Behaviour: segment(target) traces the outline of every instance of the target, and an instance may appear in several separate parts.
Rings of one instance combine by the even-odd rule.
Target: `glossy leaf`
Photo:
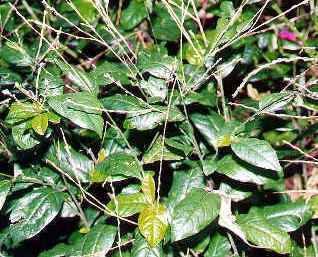
[[[16,243],[32,237],[34,236],[44,229],[55,217],[58,213],[62,206],[63,199],[65,194],[50,188],[42,188],[40,189],[32,191],[21,198],[18,201],[15,205],[10,215],[10,219],[11,223],[10,228],[10,234]]]
[[[252,210],[247,214],[243,214],[239,216],[237,222],[240,226],[246,235],[247,239],[258,246],[272,250],[282,254],[290,252],[291,248],[291,241],[289,236],[286,232],[279,229],[278,227],[271,224],[267,221],[263,214],[256,210],[257,209]]]
[[[121,17],[120,22],[124,29],[129,30],[133,28],[138,25],[141,21],[147,17],[148,13],[147,9],[143,1],[133,0],[131,2],[130,0],[128,7],[123,10],[121,14]]]
[[[8,114],[5,120],[7,123],[12,124],[13,124],[26,120],[35,116],[38,114],[38,110],[36,108],[32,103],[28,102],[16,102],[12,104],[11,104],[9,113]]]
[[[103,103],[105,109],[109,111],[117,111],[121,113],[146,113],[150,111],[148,106],[142,100],[135,97],[128,95],[116,94],[109,97],[104,98],[100,101]]]
[[[204,229],[208,225],[218,216],[220,205],[220,199],[218,195],[212,193],[208,193],[201,189],[194,188],[185,198],[175,206],[173,212],[172,216],[171,231],[171,238],[172,242],[181,240],[197,233]]]
[[[261,168],[273,170],[280,171],[281,169],[276,153],[269,143],[265,141],[254,138],[242,138],[236,143],[232,143],[231,147],[235,154],[241,159],[251,164]]]
[[[138,220],[138,226],[141,233],[146,239],[148,243],[151,247],[156,247],[164,237],[168,224],[167,216],[165,208],[159,203],[160,204],[155,203],[154,205],[148,205],[140,214]]]
[[[183,157],[170,150],[169,149],[165,144],[163,145],[162,146],[163,140],[162,136],[159,136],[153,144],[151,148],[144,154],[142,161],[147,164],[147,163],[151,163],[162,160],[181,160]]]
[[[235,180],[243,182],[248,182],[257,184],[262,185],[272,180],[273,179],[277,178],[277,175],[273,173],[267,172],[256,167],[251,165],[249,165],[230,154],[227,155],[217,162],[217,166],[216,171],[225,175]]]
[[[171,187],[168,195],[169,207],[169,211],[172,211],[173,207],[186,197],[189,192],[194,188],[201,188],[201,189],[205,188],[204,177],[200,168],[198,167],[196,168],[190,168],[187,170],[183,170],[175,171],[173,174],[172,186]]]
[[[169,110],[167,107],[159,106],[153,106],[157,109],[145,114],[137,115],[133,114],[133,115],[128,114],[126,119],[124,123],[124,127],[128,129],[146,130],[155,128],[156,127],[161,124],[162,124],[166,121],[166,117],[168,122],[173,122],[182,121],[184,120],[184,116],[177,107],[171,107]],[[169,112],[168,116],[167,112]]]
[[[207,250],[204,254],[204,257],[224,257],[228,255],[229,256],[232,254],[231,249],[231,245],[227,237],[223,235],[218,232],[214,233],[211,239],[209,246]]]
[[[31,129],[32,125],[31,121],[24,121],[12,127],[12,135],[15,142],[21,149],[30,149],[41,143],[40,142],[39,139],[36,138],[32,133]]]
[[[259,208],[259,212],[263,213],[268,222],[284,231],[289,232],[295,231],[309,221],[313,216],[313,211],[310,206],[306,204],[302,198],[298,198],[297,202],[293,203],[292,202],[288,203],[278,204],[270,206],[266,206],[262,208]]]
[[[67,245],[63,243],[59,243],[49,250],[43,252],[38,256],[41,257],[61,257],[65,256],[68,248],[68,245]]]
[[[148,81],[143,81],[141,82],[141,86],[147,93],[148,94],[153,97],[157,97],[163,100],[166,98],[168,92],[167,87],[165,80],[156,78],[151,76]]]
[[[163,252],[162,246],[159,244],[155,247],[151,247],[142,235],[138,232],[137,232],[135,237],[136,239],[133,246],[131,251],[131,255],[134,257],[163,257],[165,256]]]
[[[48,125],[48,115],[45,113],[41,113],[43,114],[39,114],[32,119],[32,127],[34,131],[40,135],[44,135],[47,129]]]
[[[57,142],[56,144],[51,146],[45,156],[45,159],[50,161],[56,166],[68,174],[73,178],[82,182],[89,182],[89,175],[93,163],[88,157],[81,153],[77,152],[69,146],[63,143]]]
[[[83,128],[89,129],[95,131],[101,138],[102,134],[104,125],[104,121],[101,115],[102,106],[97,98],[85,92],[76,92],[78,93],[65,94],[60,96],[52,97],[48,98],[48,103],[53,110],[62,116],[70,120],[77,125]]]
[[[91,182],[103,182],[112,176],[119,175],[126,177],[132,177],[141,178],[141,171],[142,169],[139,164],[133,156],[120,152],[112,154],[105,158],[102,162],[97,164],[94,169],[91,175]]]
[[[262,98],[259,103],[259,107],[260,111],[265,112],[272,112],[276,111],[280,109],[294,99],[295,95],[286,93],[273,93]]]
[[[141,188],[149,204],[152,204],[155,200],[155,183],[153,177],[149,175],[145,175],[141,181]]]
[[[97,95],[98,91],[98,87],[93,79],[90,75],[90,74],[74,66],[69,65],[58,59],[55,59],[56,64],[57,64],[62,71],[62,72],[66,74],[72,82],[73,83],[78,86],[81,90],[86,91],[93,95]],[[86,0],[80,0],[83,1],[88,1]]]
[[[1,210],[6,200],[8,194],[12,185],[12,182],[10,180],[4,179],[5,180],[0,180],[0,210]]]
[[[131,194],[121,194],[117,195],[115,199],[113,199],[107,204],[107,208],[114,212],[121,217],[126,217],[131,216],[144,210],[148,203],[146,198],[144,194],[139,192]]]
[[[99,257],[104,257],[113,245],[117,232],[117,228],[114,226],[102,224],[98,224],[94,226],[89,232],[85,234],[85,236],[75,241],[75,242],[71,249],[68,251],[67,256],[72,257],[92,256]]]

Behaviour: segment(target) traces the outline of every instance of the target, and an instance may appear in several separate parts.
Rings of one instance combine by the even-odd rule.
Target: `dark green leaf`
[[[286,93],[273,93],[262,98],[259,102],[259,107],[260,111],[265,112],[273,112],[280,109],[294,99],[295,95]]]
[[[130,0],[128,7],[123,10],[121,14],[121,17],[120,22],[123,27],[125,30],[129,30],[133,28],[138,25],[141,21],[147,17],[148,13],[147,9],[143,1],[133,0],[131,2]]]
[[[103,182],[112,176],[119,175],[126,177],[132,177],[141,178],[141,172],[142,168],[133,156],[124,153],[115,153],[108,156],[100,163],[96,165],[91,175],[91,182]]]
[[[282,254],[290,252],[291,248],[291,241],[289,235],[284,231],[280,230],[277,226],[273,225],[267,221],[263,214],[256,209],[252,209],[248,214],[243,214],[238,216],[237,222],[246,235],[247,239],[258,246],[272,250]]]
[[[273,170],[280,172],[281,168],[277,156],[274,150],[268,142],[254,138],[242,138],[236,143],[232,143],[231,147],[235,154],[241,159],[251,164],[261,168]]]
[[[69,246],[63,243],[59,243],[49,250],[43,252],[37,257],[62,257],[66,255],[67,250]]]
[[[0,180],[0,210],[1,210],[4,204],[11,187],[12,183],[10,180],[3,179],[5,180]]]
[[[153,144],[151,148],[145,153],[142,160],[144,164],[151,163],[162,160],[181,160],[183,157],[169,150],[165,144],[163,146],[163,140],[162,136],[159,136]]]
[[[204,257],[224,257],[228,255],[229,257],[232,253],[231,250],[231,245],[227,237],[223,235],[218,232],[216,232],[211,239],[209,246],[207,250],[204,254]]]
[[[7,62],[16,66],[21,67],[27,67],[32,66],[33,62],[32,58],[29,54],[27,49],[19,44],[15,42],[11,41],[8,40],[5,46],[1,46],[0,51],[0,58],[2,58]]]
[[[124,113],[147,113],[149,112],[151,107],[148,107],[147,104],[140,99],[129,95],[116,94],[102,99],[101,100],[102,104],[103,104],[105,109],[109,111],[116,111]]]
[[[237,180],[243,182],[249,182],[254,183],[260,185],[262,185],[270,181],[277,176],[274,175],[276,174],[272,174],[258,168],[254,166],[249,165],[246,163],[241,161],[234,156],[230,154],[224,157],[219,161],[217,163],[217,169],[216,169],[218,173],[221,173],[235,180]]]
[[[218,215],[220,207],[220,199],[218,195],[211,193],[207,193],[202,189],[194,188],[187,194],[185,198],[175,206],[173,212],[172,216],[171,231],[171,242],[178,241],[193,235],[201,231],[214,220]]]
[[[117,232],[117,228],[113,226],[102,224],[97,224],[83,237],[77,240],[69,251],[68,250],[67,256],[74,257],[90,256],[99,257],[104,257],[113,245]]]
[[[89,182],[90,176],[89,176],[93,163],[88,157],[81,153],[77,152],[72,148],[64,143],[57,142],[56,144],[51,146],[45,157],[46,159],[50,161],[56,166],[68,174],[73,178],[82,182]]]
[[[86,91],[93,95],[97,95],[98,93],[98,87],[96,83],[90,74],[76,67],[69,64],[67,64],[58,59],[55,59],[56,64],[57,64],[62,71],[62,72],[66,74],[72,82],[73,83],[78,86],[81,90]],[[83,0],[81,1],[85,1],[87,0]]]
[[[131,255],[134,257],[163,257],[165,256],[163,252],[162,246],[160,244],[153,248],[150,246],[149,245],[143,236],[138,232],[137,232],[135,237],[136,239],[133,246],[131,251]]]
[[[64,117],[70,120],[77,125],[83,128],[89,129],[95,131],[101,138],[102,134],[104,125],[104,121],[101,115],[102,106],[98,99],[88,93],[84,92],[77,92],[49,98],[48,103],[53,110]]]
[[[11,236],[14,240],[17,243],[29,238],[33,237],[46,227],[55,217],[58,213],[62,206],[63,199],[65,194],[50,188],[40,188],[42,189],[35,190],[27,194],[23,197],[18,200],[13,209],[10,215],[10,219],[11,223],[10,228],[10,232]]]

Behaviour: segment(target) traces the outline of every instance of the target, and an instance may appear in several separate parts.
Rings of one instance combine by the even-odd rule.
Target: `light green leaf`
[[[19,147],[26,150],[26,149],[30,149],[39,144],[41,142],[31,133],[33,132],[29,129],[32,127],[31,120],[23,122],[22,122],[12,127],[12,135],[15,142]],[[49,136],[49,135],[50,134],[46,135]]]
[[[10,215],[10,219],[11,223],[10,228],[10,234],[13,239],[15,243],[17,243],[29,238],[33,237],[46,227],[55,217],[58,213],[62,206],[63,201],[64,197],[64,193],[55,190],[51,188],[43,188],[31,191],[17,201]]]
[[[168,222],[165,208],[159,203],[160,204],[155,203],[154,205],[148,205],[140,214],[138,218],[138,226],[141,233],[146,239],[148,243],[151,247],[156,247],[164,237],[166,230],[168,226]]]
[[[157,138],[150,149],[145,153],[142,160],[145,164],[154,162],[162,160],[181,160],[183,157],[169,150],[166,145],[162,145],[162,142],[163,138],[161,135],[157,137]]]
[[[281,168],[275,151],[267,141],[261,140],[254,138],[242,138],[236,143],[232,143],[231,147],[234,153],[241,159],[251,164],[261,168],[273,170],[280,172]]]
[[[89,182],[89,174],[91,170],[93,163],[88,157],[81,153],[77,152],[69,146],[63,143],[57,142],[56,144],[51,146],[45,156],[45,159],[50,161],[59,168],[68,174],[73,178],[80,180],[82,182]]]
[[[232,252],[231,251],[231,244],[226,236],[223,235],[218,232],[216,232],[211,239],[209,246],[207,250],[204,254],[204,257],[220,257],[231,256]]]
[[[14,124],[31,118],[35,116],[39,113],[35,106],[32,103],[28,102],[15,102],[11,104],[9,113],[8,114],[5,120],[6,122],[10,124]]]
[[[138,25],[141,21],[147,17],[148,13],[147,9],[143,1],[133,0],[131,2],[130,0],[128,7],[123,10],[120,17],[121,17],[120,22],[123,27],[125,30],[129,30],[133,28]]]
[[[202,230],[214,220],[218,215],[220,207],[220,197],[215,194],[206,192],[202,189],[194,188],[185,198],[175,206],[173,212],[172,216],[171,233],[171,240],[172,242],[181,240],[188,237],[198,233]]]
[[[47,129],[48,125],[48,115],[45,113],[41,113],[43,114],[39,114],[32,119],[32,127],[34,131],[40,135],[44,135]]]
[[[155,199],[155,183],[153,177],[149,175],[145,175],[143,179],[142,177],[141,184],[142,182],[141,188],[149,204],[153,204],[153,203]]]
[[[12,183],[10,180],[3,179],[5,180],[0,180],[0,210],[1,210],[4,204],[11,187]]]
[[[131,194],[120,194],[116,196],[116,200],[112,199],[107,205],[108,210],[109,209],[121,217],[126,217],[131,216],[144,210],[148,203],[146,198],[144,194],[139,192]]]
[[[77,125],[83,128],[89,129],[95,131],[101,138],[102,134],[104,125],[104,121],[101,115],[102,106],[98,99],[94,96],[86,92],[79,92],[75,93],[65,94],[64,95],[53,97],[48,98],[48,103],[53,110],[62,116],[70,120]]]
[[[7,62],[18,67],[31,67],[33,64],[34,59],[30,56],[29,51],[25,46],[21,46],[21,44],[8,40],[6,40],[6,44],[1,46],[0,51],[0,55],[1,59],[3,59]]]
[[[237,222],[246,235],[247,239],[258,246],[272,250],[282,254],[290,253],[291,247],[291,241],[289,236],[286,232],[279,229],[278,227],[271,224],[267,221],[263,214],[256,209],[251,209],[248,214],[243,214],[238,216]]]
[[[113,245],[117,232],[117,228],[114,226],[102,224],[97,224],[83,237],[75,241],[74,245],[67,254],[67,256],[72,257],[80,257],[89,256],[100,257],[104,257]]]
[[[134,257],[165,257],[161,244],[159,244],[155,247],[152,248],[147,242],[143,236],[138,232],[137,232],[135,237],[135,241],[131,251],[131,255]]]
[[[91,175],[91,182],[103,182],[115,175],[120,175],[126,177],[135,177],[141,179],[141,172],[142,168],[133,156],[120,152],[109,155],[102,162],[97,164],[94,169]]]

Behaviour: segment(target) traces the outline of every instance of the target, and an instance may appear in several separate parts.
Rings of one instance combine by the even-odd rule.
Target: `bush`
[[[196,256],[213,257],[236,256],[317,256],[316,229],[317,205],[317,112],[318,108],[317,61],[318,5],[312,0],[292,5],[287,1],[266,1],[254,0],[234,1],[182,0],[167,1],[136,0],[124,1],[88,0],[54,1],[7,1],[0,3],[1,36],[0,61],[1,114],[0,139],[1,176],[0,185],[1,229],[0,238],[1,256],[90,256],[151,257]]]

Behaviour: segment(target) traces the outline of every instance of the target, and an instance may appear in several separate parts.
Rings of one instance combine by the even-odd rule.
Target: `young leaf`
[[[45,113],[41,113],[43,114],[39,114],[32,119],[32,127],[34,131],[40,135],[44,135],[47,129],[48,125],[48,115]]]
[[[53,110],[62,116],[70,120],[77,125],[83,128],[89,129],[95,131],[101,138],[103,133],[104,121],[101,115],[102,105],[96,97],[86,92],[77,92],[49,98],[48,103]]]
[[[141,179],[141,172],[142,168],[133,156],[120,152],[112,154],[105,158],[102,162],[97,164],[94,169],[91,175],[91,182],[103,182],[112,176],[121,175],[127,177],[135,177]]]
[[[64,193],[55,190],[51,188],[47,187],[48,188],[43,188],[32,191],[21,198],[18,201],[15,205],[10,215],[10,219],[11,223],[10,228],[10,236],[14,239],[15,244],[29,238],[33,237],[46,227],[55,217],[58,213],[62,206],[63,201],[64,197]]]
[[[122,217],[126,217],[131,216],[144,210],[145,208],[148,204],[147,200],[144,194],[139,192],[131,194],[120,194],[116,196],[116,200],[114,199],[113,199],[107,204],[107,208],[116,213],[117,213],[118,216]]]
[[[151,247],[156,247],[164,237],[168,224],[167,216],[165,208],[159,203],[159,204],[155,203],[154,205],[148,205],[140,214],[138,220],[138,226],[141,233],[146,239]]]
[[[106,255],[112,246],[114,242],[117,232],[117,228],[114,226],[102,224],[96,224],[84,237],[77,239],[72,247],[68,252],[67,256],[73,257],[88,256],[92,256],[101,257]]]
[[[172,216],[171,233],[171,242],[178,241],[193,235],[201,231],[214,220],[218,215],[220,207],[220,197],[215,194],[206,192],[202,189],[194,188],[185,198],[175,206],[173,212]]]
[[[148,175],[144,175],[146,176],[141,180],[142,183],[141,188],[149,204],[153,204],[153,203],[155,199],[155,183],[152,176]]]
[[[10,110],[5,120],[7,123],[12,124],[18,123],[25,120],[29,119],[37,115],[38,113],[37,109],[35,107],[32,103],[28,102],[14,102],[16,103],[12,103],[10,107]]]
[[[232,143],[231,147],[235,154],[241,159],[251,164],[261,168],[273,170],[280,172],[281,168],[277,156],[274,150],[268,142],[254,138],[242,138],[236,143]]]

